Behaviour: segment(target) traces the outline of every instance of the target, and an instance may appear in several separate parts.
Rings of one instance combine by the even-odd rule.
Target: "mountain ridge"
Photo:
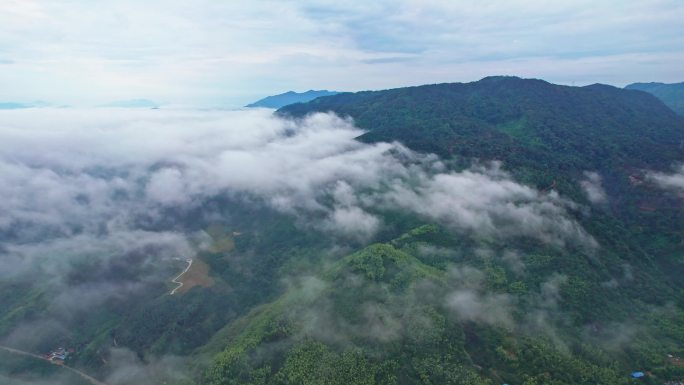
[[[316,98],[338,94],[339,92],[335,91],[321,90],[310,90],[300,93],[293,91],[288,91],[284,93],[276,95],[268,96],[245,106],[251,108],[258,107],[273,108],[277,109],[291,104],[308,102]]]
[[[638,90],[652,94],[660,99],[674,111],[678,113],[679,115],[684,116],[684,82],[666,84],[668,83],[651,82],[647,83],[633,83],[625,86],[625,89]]]
[[[334,112],[339,115],[352,117],[360,128],[368,131],[358,139],[368,142],[399,140],[414,150],[432,152],[442,156],[450,156],[455,153],[482,159],[494,159],[500,154],[507,154],[506,158],[515,161],[512,167],[524,164],[524,157],[544,157],[551,160],[553,151],[577,150],[580,156],[573,160],[575,168],[596,168],[607,160],[616,162],[620,159],[591,159],[590,151],[597,152],[621,142],[630,167],[664,167],[680,154],[678,143],[684,138],[684,122],[658,99],[648,94],[629,91],[606,85],[575,87],[554,85],[543,80],[496,76],[469,83],[446,83],[386,90],[339,94],[327,98],[281,108],[275,113],[286,116],[301,117],[313,112]],[[488,139],[493,150],[489,151],[482,143],[475,143],[478,151],[469,151],[468,142],[477,141],[477,137]],[[641,152],[649,154],[645,162],[639,165],[634,155]],[[620,132],[627,130],[640,137],[620,138]],[[519,159],[511,159],[510,153],[520,153]],[[552,161],[551,167],[562,168],[560,164]],[[590,135],[592,140],[584,140],[583,135]]]

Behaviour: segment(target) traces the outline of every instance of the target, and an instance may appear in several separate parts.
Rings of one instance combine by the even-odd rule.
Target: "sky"
[[[598,82],[620,86],[639,81],[684,82],[681,64],[684,60],[684,2],[677,0],[598,0],[544,1],[540,0],[480,1],[391,0],[367,1],[302,1],[124,0],[4,0],[0,2],[0,102],[26,102],[42,100],[57,104],[88,106],[120,100],[146,98],[163,104],[208,107],[238,107],[260,98],[290,90],[325,89],[347,91],[390,88],[430,83],[475,81],[490,74],[540,78],[559,84],[582,85]]]

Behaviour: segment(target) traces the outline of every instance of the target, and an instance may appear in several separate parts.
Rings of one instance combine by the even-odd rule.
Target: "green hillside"
[[[398,140],[414,150],[435,153],[441,156],[503,160],[510,169],[524,168],[545,169],[554,174],[590,169],[629,170],[646,167],[667,167],[673,159],[682,159],[680,143],[684,138],[684,122],[655,97],[599,84],[583,87],[559,86],[542,81],[512,77],[488,77],[476,82],[439,84],[387,90],[340,94],[282,108],[277,113],[298,117],[313,112],[334,112],[342,116],[351,116],[359,127],[369,131],[359,139],[370,142]]]
[[[355,124],[368,131],[358,139],[369,142],[384,141],[399,141],[415,151],[438,153],[454,170],[466,167],[474,161],[499,160],[519,181],[543,190],[552,188],[577,202],[589,203],[579,184],[586,171],[599,172],[604,182],[609,210],[598,210],[589,218],[580,218],[594,236],[618,250],[630,244],[663,264],[672,255],[681,255],[681,230],[684,226],[681,199],[645,183],[647,170],[669,171],[684,160],[684,121],[656,98],[648,94],[602,85],[579,87],[560,86],[537,80],[512,77],[488,77],[476,82],[428,85],[379,91],[348,93],[318,99],[306,104],[291,105],[278,110],[278,114],[298,118],[310,113],[331,111],[354,119]],[[676,274],[684,272],[680,263]]]
[[[523,260],[530,270],[525,274],[514,273],[501,257],[484,260],[473,255],[454,253],[449,255],[436,250],[466,250],[464,243],[436,226],[421,226],[388,243],[372,245],[341,260],[316,278],[306,277],[276,301],[256,309],[243,319],[227,327],[215,343],[226,346],[204,374],[203,384],[485,384],[507,383],[532,384],[630,384],[627,374],[634,368],[646,368],[662,379],[684,374],[684,370],[666,365],[664,351],[681,351],[684,330],[678,322],[684,314],[681,309],[654,313],[647,299],[630,298],[599,283],[608,278],[611,262],[596,263],[576,255],[555,252],[524,255]],[[638,331],[615,330],[623,321],[642,325]]]
[[[684,83],[677,83],[669,84],[653,82],[651,83],[634,83],[626,86],[625,89],[638,90],[644,91],[654,95],[661,100],[674,111],[683,116],[684,116]]]

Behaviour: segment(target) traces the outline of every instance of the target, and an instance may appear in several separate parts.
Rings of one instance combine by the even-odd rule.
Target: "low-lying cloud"
[[[138,356],[132,351],[122,348],[112,348],[109,353],[110,365],[112,369],[106,380],[106,384],[114,385],[153,384],[182,383],[190,383],[191,379],[189,373],[187,360],[179,357],[171,356],[166,356],[159,358],[154,358],[148,362],[142,362]]]
[[[385,202],[426,216],[456,230],[468,232],[477,236],[490,238],[529,237],[562,247],[569,243],[583,245],[593,249],[597,244],[568,214],[568,210],[576,207],[573,203],[560,197],[556,192],[542,193],[532,188],[517,183],[511,179],[510,175],[502,170],[499,163],[495,162],[488,166],[478,166],[461,172],[439,173],[435,175],[420,172],[414,185],[403,183],[393,184],[390,190],[384,197]]]
[[[513,327],[513,319],[511,314],[515,303],[514,299],[511,295],[502,293],[495,293],[487,291],[485,285],[485,276],[479,269],[467,267],[454,267],[450,270],[448,282],[453,289],[445,298],[446,306],[461,320],[479,322],[507,327]]]
[[[680,165],[676,167],[672,173],[654,172],[650,172],[647,174],[647,178],[659,185],[660,187],[680,192],[684,192],[684,165]]]
[[[580,183],[586,195],[588,200],[592,203],[597,204],[605,203],[607,200],[607,195],[603,187],[602,182],[602,177],[596,172],[592,172],[586,171],[584,174],[585,178]]]
[[[0,112],[0,197],[0,280],[42,280],[58,294],[47,313],[51,319],[50,335],[58,335],[83,309],[128,296],[132,297],[169,278],[169,272],[158,267],[160,261],[190,258],[199,246],[195,231],[206,224],[188,224],[183,212],[209,210],[207,203],[225,198],[248,205],[260,205],[292,217],[298,225],[332,238],[338,246],[364,244],[389,225],[385,213],[401,211],[441,224],[459,234],[500,241],[518,237],[531,238],[555,247],[578,246],[595,249],[596,243],[573,218],[575,204],[553,192],[542,192],[515,182],[499,163],[477,164],[460,172],[447,170],[436,156],[416,153],[397,143],[364,144],[354,139],[363,133],[351,121],[329,114],[316,114],[299,121],[274,116],[270,111],[116,110],[41,109]],[[487,293],[476,287],[458,286],[445,302],[462,319],[510,326],[511,298]],[[398,331],[379,321],[389,317],[368,307],[364,313],[368,324],[386,328],[382,338],[391,339]],[[39,344],[26,328],[7,335],[12,342],[25,347]],[[515,255],[507,256],[520,274],[524,267]],[[86,277],[73,274],[84,266],[95,275]],[[215,221],[222,211],[211,212]],[[410,314],[398,318],[412,319]]]
[[[0,138],[0,170],[5,181],[0,188],[3,199],[0,208],[5,214],[0,221],[0,232],[4,239],[18,239],[27,242],[84,234],[136,229],[143,213],[146,221],[154,221],[166,211],[195,207],[216,196],[246,194],[280,211],[300,216],[315,215],[321,229],[351,238],[367,240],[383,225],[376,213],[378,209],[407,210],[445,224],[455,230],[475,233],[488,237],[527,236],[558,245],[573,241],[593,245],[593,241],[568,214],[575,206],[554,192],[544,193],[514,182],[498,163],[477,166],[461,172],[445,172],[441,163],[433,156],[415,154],[397,143],[362,144],[353,139],[362,133],[351,122],[331,114],[316,114],[300,121],[285,120],[262,110],[236,111],[130,110],[112,111],[94,110],[45,109],[40,111],[3,111]]]

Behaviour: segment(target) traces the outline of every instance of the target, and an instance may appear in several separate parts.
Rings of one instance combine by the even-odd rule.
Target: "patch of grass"
[[[224,226],[217,224],[213,224],[207,228],[206,232],[209,234],[212,239],[211,252],[218,253],[223,253],[231,251],[235,248],[235,244],[232,231],[230,231]]]
[[[210,268],[205,262],[197,258],[193,260],[193,261],[191,266],[186,273],[181,276],[178,281],[184,284],[175,293],[182,294],[196,286],[209,287],[215,284],[214,279],[209,274]]]

